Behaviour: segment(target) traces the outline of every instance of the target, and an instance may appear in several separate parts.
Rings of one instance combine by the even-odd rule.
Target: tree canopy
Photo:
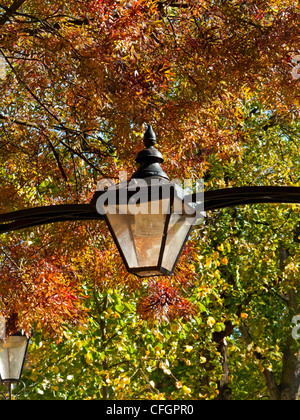
[[[3,0],[0,5],[1,64],[0,97],[0,213],[38,206],[90,202],[99,180],[107,177],[117,182],[119,171],[133,172],[135,155],[141,148],[145,123],[151,123],[157,135],[160,150],[166,158],[164,168],[171,178],[204,178],[206,190],[228,187],[263,185],[300,186],[299,135],[300,131],[298,66],[300,10],[297,0],[178,0],[154,1],[72,0]],[[292,318],[299,313],[299,207],[295,205],[254,205],[208,212],[205,222],[194,229],[172,278],[141,280],[127,273],[103,222],[70,222],[33,228],[0,236],[0,315],[11,320],[8,331],[20,328],[36,331],[26,373],[27,398],[86,399],[90,398],[151,399],[300,399],[300,343],[292,335]]]

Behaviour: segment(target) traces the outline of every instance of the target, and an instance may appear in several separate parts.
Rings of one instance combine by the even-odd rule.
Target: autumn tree
[[[206,189],[251,185],[282,185],[299,186],[299,84],[293,58],[299,54],[299,6],[296,0],[242,1],[238,0],[116,1],[5,0],[0,4],[1,64],[4,69],[0,83],[0,167],[1,213],[36,206],[64,203],[87,203],[91,199],[97,181],[102,178],[118,179],[119,170],[133,171],[134,157],[140,149],[144,123],[152,123],[158,135],[161,152],[167,156],[165,170],[174,178],[204,178]],[[88,365],[86,381],[100,371],[99,393],[93,398],[122,397],[122,389],[131,386],[133,399],[142,385],[145,399],[152,395],[175,398],[248,398],[299,399],[299,347],[291,335],[291,317],[299,312],[299,209],[286,205],[236,208],[209,213],[205,223],[194,231],[173,278],[143,282],[127,274],[108,235],[104,223],[70,223],[45,226],[1,236],[0,283],[0,315],[14,319],[13,328],[37,329],[59,341],[70,335],[70,349],[76,369],[79,363],[75,349],[83,348],[82,362]],[[109,346],[116,337],[105,334],[105,321],[115,325],[128,342],[122,352],[134,362],[124,364],[119,375],[109,369],[118,365]],[[147,341],[146,347],[134,347],[136,332]],[[58,397],[65,398],[58,381],[57,389],[44,388],[41,392],[56,392]],[[46,356],[37,350],[33,358],[37,366]],[[125,293],[131,300],[126,309],[120,310]],[[82,339],[89,325],[96,336]],[[67,357],[59,345],[52,350],[60,353],[62,362]],[[128,314],[134,305],[137,301],[137,315]],[[110,289],[111,308],[104,303]],[[87,398],[86,394],[72,394],[69,398]],[[234,387],[235,380],[243,383],[243,387]],[[36,347],[43,339],[37,334]],[[146,329],[153,323],[153,334]],[[63,374],[55,369],[56,378]],[[175,350],[172,339],[179,343]]]

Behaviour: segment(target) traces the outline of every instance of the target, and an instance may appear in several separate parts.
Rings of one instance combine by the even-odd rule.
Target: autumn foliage
[[[292,58],[300,54],[300,9],[297,0],[136,0],[132,1],[94,0],[3,0],[0,5],[0,56],[2,69],[0,83],[0,209],[2,213],[38,206],[90,202],[100,178],[110,178],[117,183],[120,170],[133,173],[136,153],[141,150],[145,123],[151,123],[157,135],[159,148],[166,158],[164,169],[171,178],[204,178],[206,189],[251,185],[299,185],[299,80],[291,74],[296,65]],[[129,376],[136,379],[134,395],[138,399],[142,381],[147,378],[144,392],[147,397],[196,398],[226,397],[228,385],[227,347],[235,359],[234,373],[241,367],[240,383],[248,383],[245,362],[249,357],[262,374],[265,386],[280,393],[274,384],[279,381],[280,356],[286,347],[285,361],[293,354],[291,342],[281,342],[279,327],[288,332],[291,312],[298,313],[297,289],[299,285],[299,211],[296,205],[248,208],[210,212],[203,225],[197,227],[186,247],[173,277],[143,281],[127,273],[103,221],[49,225],[0,236],[0,315],[13,319],[13,329],[37,330],[63,341],[74,327],[82,342],[86,324],[102,338],[98,361],[95,351],[86,350],[85,363],[90,366],[97,360],[97,377],[101,378],[101,398],[114,389],[120,398],[126,397]],[[138,335],[149,341],[143,361],[132,367],[131,376],[111,374],[109,368],[119,366],[109,345],[116,336],[108,337],[106,322],[122,334],[128,342]],[[151,326],[158,324],[168,337],[160,341],[161,347],[154,350],[157,331],[150,338],[141,326],[145,320]],[[202,376],[195,391],[178,378],[193,363],[197,366],[190,376]],[[175,362],[178,354],[192,354],[173,371],[165,364],[162,345],[167,346],[171,361]],[[160,387],[171,391],[160,392],[159,381],[146,372],[154,372],[154,359],[169,378]],[[119,346],[124,366],[136,357],[136,347],[129,350]],[[172,347],[171,333],[188,342],[189,350]],[[258,320],[261,315],[265,326],[277,321],[275,330],[265,328],[266,340]],[[245,357],[234,347],[246,342]],[[166,326],[177,322],[182,325],[170,332]],[[122,305],[125,300],[131,311],[129,315]],[[256,347],[266,350],[260,359]],[[197,342],[197,351],[190,349]]]

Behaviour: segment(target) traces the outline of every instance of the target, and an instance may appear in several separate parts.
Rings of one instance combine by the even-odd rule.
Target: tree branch
[[[279,400],[280,394],[280,390],[278,385],[277,385],[275,377],[273,372],[269,369],[265,368],[262,372],[265,384],[269,393],[271,400]],[[242,337],[246,345],[255,347],[254,341],[247,327],[244,322],[241,322],[239,329]],[[262,359],[262,355],[258,352],[254,350],[253,354],[256,358],[256,359],[260,360]]]
[[[2,16],[0,18],[0,27],[2,27],[15,13],[21,6],[26,0],[15,0],[11,7],[7,9],[6,13]]]
[[[48,137],[46,140],[48,143],[51,150],[52,151],[57,163],[59,168],[62,175],[62,176],[67,183],[68,179],[68,178],[61,163],[58,152],[56,151],[54,146]]]
[[[0,115],[0,120],[3,120],[12,123],[29,127],[30,128],[32,128],[40,130],[42,127],[35,123],[29,121],[23,120],[16,118],[12,118],[7,115],[1,114]]]
[[[97,172],[104,176],[103,172],[92,163],[89,159],[85,157],[83,153],[75,149],[59,138],[59,143],[68,149],[72,156],[75,155],[79,157],[83,160],[89,165]],[[23,120],[16,118],[12,118],[6,115],[0,114],[0,120],[3,120],[12,123],[25,126],[39,130],[45,130],[45,127],[44,127],[32,122]],[[52,127],[54,130],[61,131],[82,137],[83,133],[64,126],[63,123],[59,125],[53,125]],[[62,169],[59,164],[60,170]],[[48,144],[50,142],[47,140]],[[57,156],[54,157],[57,159]],[[53,150],[51,146],[52,152]]]
[[[265,368],[262,373],[262,375],[264,379],[265,384],[268,390],[271,400],[279,400],[280,394],[278,385],[277,385],[273,371],[269,370],[270,369]]]
[[[51,111],[48,108],[37,96],[28,86],[21,78],[15,68],[11,63],[10,61],[4,53],[0,47],[0,52],[16,77],[16,78],[22,87],[23,86],[27,91],[40,106],[56,121],[60,124],[62,124],[61,123],[58,117]]]
[[[217,345],[217,350],[220,352],[223,374],[218,385],[219,394],[216,400],[231,400],[231,390],[229,386],[229,369],[228,362],[227,345],[224,339],[232,334],[234,327],[231,321],[225,321],[225,330],[220,332],[214,332],[212,336],[213,340]]]

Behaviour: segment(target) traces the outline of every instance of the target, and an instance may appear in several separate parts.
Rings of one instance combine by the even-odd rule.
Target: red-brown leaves
[[[149,281],[148,286],[147,295],[141,299],[138,305],[137,311],[141,319],[147,320],[151,322],[156,320],[161,323],[164,320],[170,322],[177,318],[189,318],[196,314],[196,310],[192,303],[181,295],[178,289],[171,284],[167,279],[162,278],[157,280],[153,279]]]
[[[80,318],[84,311],[82,303],[84,296],[80,284],[77,280],[76,272],[70,263],[61,255],[49,255],[37,246],[20,241],[14,241],[1,249],[5,253],[0,265],[0,314],[9,320],[12,314],[17,314],[12,330],[25,329],[28,333],[34,324],[40,324],[52,334],[59,334],[64,322],[74,322]]]
[[[133,171],[134,157],[141,147],[144,122],[151,122],[156,130],[162,153],[167,157],[164,168],[171,178],[201,178],[213,162],[209,159],[214,154],[224,163],[241,152],[241,143],[250,139],[244,105],[254,99],[269,111],[275,110],[280,118],[292,119],[299,114],[299,81],[292,78],[292,57],[299,53],[299,3],[295,0],[235,0],[137,1],[89,0],[63,2],[56,0],[34,0],[22,3],[22,14],[12,15],[1,29],[1,50],[7,64],[6,77],[0,81],[1,120],[0,151],[0,180],[1,212],[49,204],[87,202],[101,173],[106,178],[118,178],[119,169]],[[43,236],[40,249],[36,239],[46,231],[34,231],[34,246],[21,241],[1,246],[0,277],[0,298],[8,303],[7,309],[22,312],[22,322],[28,325],[37,319],[54,330],[62,322],[79,317],[81,288],[85,281],[100,288],[125,286],[129,290],[139,290],[140,282],[126,272],[116,249],[94,224],[95,232],[88,238],[82,227],[49,229],[49,242],[55,236],[56,243],[45,253]],[[147,294],[139,304],[139,315],[145,319],[169,319],[188,315],[193,312],[193,305],[180,295],[180,290],[187,292],[194,283],[193,248],[188,244],[175,273],[173,284],[164,279],[150,281]]]

